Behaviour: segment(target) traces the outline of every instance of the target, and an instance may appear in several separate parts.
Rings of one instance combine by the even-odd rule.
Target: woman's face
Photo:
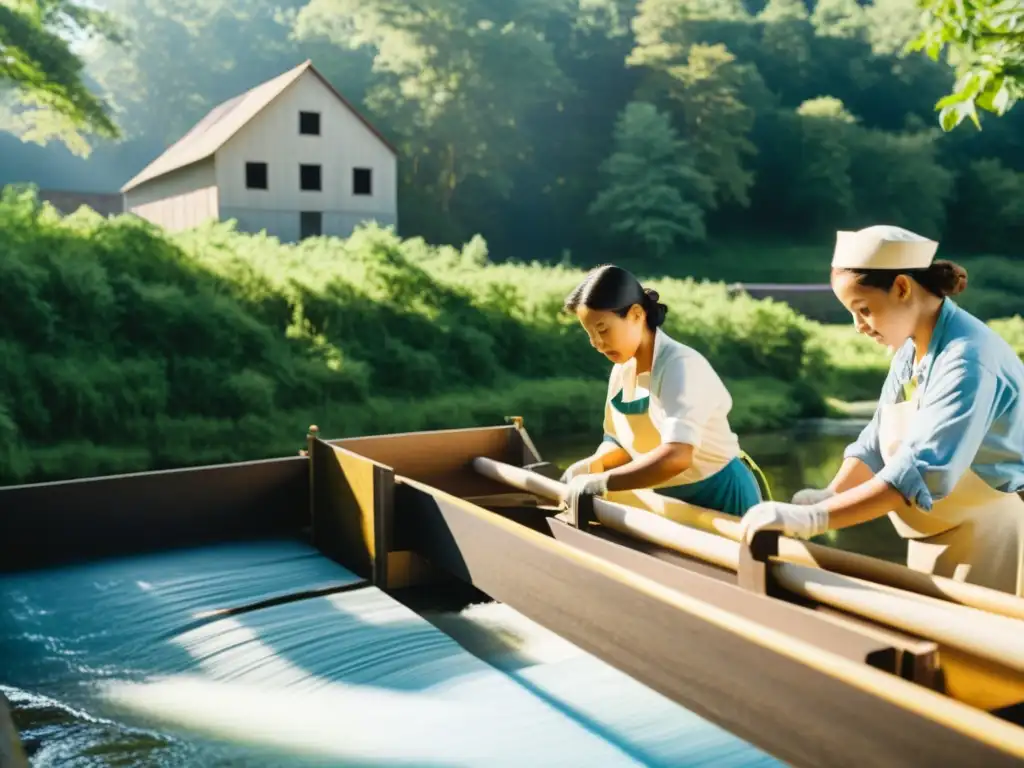
[[[645,326],[645,315],[640,305],[632,305],[625,317],[621,317],[614,311],[590,309],[584,306],[577,307],[576,314],[588,335],[592,346],[614,363],[624,363],[634,357],[643,337],[643,330]]]
[[[851,314],[857,331],[892,349],[899,348],[913,333],[916,321],[913,298],[914,287],[910,279],[903,275],[897,277],[892,287],[888,290],[861,285],[856,274],[849,272],[837,272],[832,279],[832,287],[836,296]]]

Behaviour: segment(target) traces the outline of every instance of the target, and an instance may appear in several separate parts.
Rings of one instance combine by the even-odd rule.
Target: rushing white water
[[[274,541],[197,549],[0,577],[0,681],[33,692],[64,708],[66,729],[120,725],[128,736],[79,739],[79,749],[54,747],[60,734],[47,733],[34,765],[106,765],[96,754],[129,751],[134,765],[414,765],[427,766],[616,765],[736,766],[777,764],[772,759],[500,604],[475,605],[459,613],[415,613],[299,542]],[[255,603],[324,587],[346,591],[260,607]]]

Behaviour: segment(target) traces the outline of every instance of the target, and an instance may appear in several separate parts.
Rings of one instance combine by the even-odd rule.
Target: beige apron
[[[661,436],[648,411],[640,413],[622,413],[608,400],[605,406],[605,429],[634,460],[658,448],[662,442]],[[687,470],[661,483],[656,487],[669,487],[695,481],[696,477],[692,468]],[[628,407],[632,403],[628,401],[624,404]],[[643,381],[644,375],[638,378]],[[629,391],[630,396],[634,393]]]
[[[682,524],[694,526],[715,532],[720,520],[729,521],[727,525],[734,525],[735,517],[658,493],[653,489],[663,489],[693,483],[702,479],[700,471],[692,467],[651,488],[609,492],[606,497],[613,501],[644,509]],[[606,401],[604,429],[634,460],[654,450],[662,444],[662,437],[648,410],[631,407],[638,387],[645,389],[649,398],[649,373],[639,375],[634,381],[623,381],[622,396],[632,398],[624,401],[625,410],[634,412],[624,413],[614,406],[610,399]],[[765,498],[770,498],[771,493],[767,479],[753,460],[741,448],[739,457],[754,474]]]
[[[1016,492],[1008,493],[995,490],[969,468],[947,497],[935,501],[929,513],[914,507],[889,512],[889,516],[899,534],[908,541],[907,566],[912,569],[1024,596],[1024,501]],[[917,412],[917,391],[908,401],[881,407],[879,437],[882,459],[887,462],[895,455]]]

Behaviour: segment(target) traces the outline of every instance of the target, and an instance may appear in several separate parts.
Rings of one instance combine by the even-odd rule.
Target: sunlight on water
[[[355,587],[334,594],[249,610],[255,602],[314,584],[352,585],[352,575],[296,541],[208,548],[117,560],[0,578],[0,654],[5,678],[18,687],[9,693],[36,766],[153,765],[535,765],[775,765],[774,760],[507,608],[496,604],[476,605],[458,613],[427,612],[427,620],[372,587]]]

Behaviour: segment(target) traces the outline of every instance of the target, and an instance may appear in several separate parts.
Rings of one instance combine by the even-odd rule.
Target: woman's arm
[[[910,506],[898,490],[880,478],[872,476],[867,480],[837,494],[821,504],[828,513],[828,528],[839,529],[871,521],[885,515],[894,510],[906,509]]]
[[[839,494],[859,486],[869,481],[875,477],[875,472],[866,464],[858,458],[851,456],[844,460],[828,488],[835,493]]]
[[[607,487],[609,491],[632,490],[640,488],[650,488],[671,479],[691,466],[693,457],[693,445],[680,443],[664,443],[639,458],[607,471]],[[607,463],[604,467],[609,470]]]

